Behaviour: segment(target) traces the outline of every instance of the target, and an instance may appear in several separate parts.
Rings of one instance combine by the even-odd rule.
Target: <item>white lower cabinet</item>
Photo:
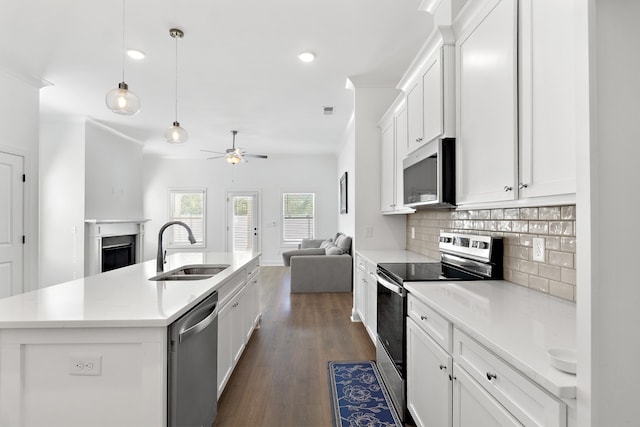
[[[529,378],[462,331],[422,301],[409,294],[408,301],[407,334],[407,406],[418,427],[461,427],[528,426],[567,427],[567,405],[562,401],[537,385]]]
[[[376,273],[376,264],[368,263],[365,283],[366,289],[366,310],[367,314],[366,319],[365,326],[373,343],[375,344],[377,339],[377,280],[375,275]]]
[[[218,292],[224,296],[220,302],[221,306],[218,317],[218,348],[217,375],[218,397],[221,395],[257,324],[260,314],[258,286],[259,282],[259,274],[258,269],[254,269],[248,278],[241,281],[233,281],[231,289],[222,289]]]
[[[377,333],[377,287],[376,270],[377,264],[369,260],[356,252],[356,274],[354,288],[354,312],[359,317],[371,339],[375,345]]]
[[[452,383],[449,377],[452,370],[452,357],[437,344],[411,318],[407,318],[407,406],[413,417],[417,427],[438,426],[451,426],[452,418]]]
[[[521,426],[523,425],[516,419],[481,386],[458,365],[454,362],[453,366],[454,372],[453,379],[453,426],[458,427],[486,427],[509,426]],[[451,424],[439,424],[443,426]]]

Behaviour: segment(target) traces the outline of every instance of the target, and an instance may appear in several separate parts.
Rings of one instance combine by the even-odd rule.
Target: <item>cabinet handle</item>
[[[428,320],[427,316],[422,315],[421,314],[420,319],[424,321]]]
[[[442,364],[439,365],[440,370],[446,370],[447,368],[447,366]]]
[[[416,142],[420,142],[424,139],[421,137],[417,138],[416,137]]]
[[[519,183],[519,184],[518,188],[521,189],[528,188],[528,184],[524,183]]]
[[[454,381],[457,380],[457,377],[453,376],[454,375],[449,374],[449,379],[450,381]]]
[[[505,186],[504,189],[505,192],[512,191],[513,189],[513,187],[511,186]]]
[[[494,373],[487,372],[486,375],[487,378],[490,382],[493,379],[497,379],[497,375]]]

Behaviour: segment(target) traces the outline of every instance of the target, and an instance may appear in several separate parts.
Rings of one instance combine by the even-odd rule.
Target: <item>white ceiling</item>
[[[41,90],[41,109],[44,114],[69,114],[89,116],[143,142],[145,153],[176,157],[207,157],[200,149],[223,151],[231,145],[230,129],[238,129],[237,144],[256,154],[336,152],[351,115],[354,95],[344,87],[348,76],[363,87],[394,87],[433,28],[431,16],[418,10],[420,0],[186,0],[126,0],[126,46],[144,50],[148,56],[142,61],[125,60],[125,81],[141,101],[141,112],[135,116],[118,116],[105,107],[104,95],[121,81],[122,0],[3,0],[0,24],[5,35],[0,47],[2,67],[16,73],[51,82]],[[184,145],[172,146],[165,142],[163,134],[174,118],[175,41],[168,35],[171,27],[183,29],[185,37],[178,41],[179,69],[179,122],[190,133],[190,140]],[[309,49],[317,54],[316,62],[306,64],[297,60],[297,53]],[[335,106],[334,116],[323,116],[323,106]]]

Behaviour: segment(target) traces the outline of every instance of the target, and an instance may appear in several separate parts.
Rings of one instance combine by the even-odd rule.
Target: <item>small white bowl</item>
[[[555,368],[561,371],[571,374],[576,374],[576,361],[577,359],[575,350],[563,349],[551,349],[547,352],[550,359],[550,364]]]

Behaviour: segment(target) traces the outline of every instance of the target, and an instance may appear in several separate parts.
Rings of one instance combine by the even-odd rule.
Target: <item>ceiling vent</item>
[[[323,114],[326,115],[333,115],[334,111],[334,107],[329,106],[325,106],[324,108],[323,106]]]

